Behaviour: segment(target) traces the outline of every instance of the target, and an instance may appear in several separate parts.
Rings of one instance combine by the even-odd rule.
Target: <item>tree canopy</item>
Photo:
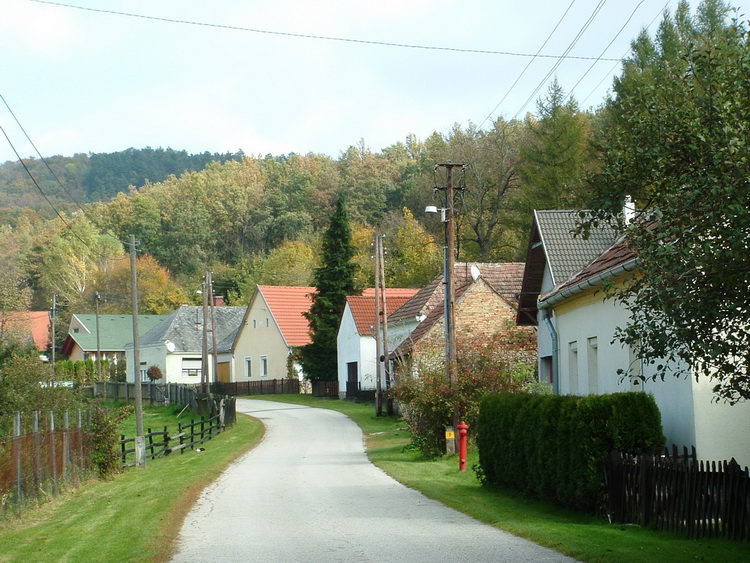
[[[713,379],[715,395],[732,402],[750,398],[750,294],[750,35],[745,25],[729,19],[726,4],[717,0],[703,0],[692,17],[687,2],[680,2],[674,16],[667,14],[654,40],[644,33],[633,42],[633,55],[624,65],[622,76],[615,81],[614,96],[605,109],[601,143],[601,171],[595,179],[597,213],[584,226],[603,220],[612,222],[624,233],[639,259],[638,273],[615,293],[630,309],[633,318],[616,336],[638,351],[640,357],[655,369],[656,377],[697,373]],[[620,212],[627,195],[634,197],[639,211],[639,219],[625,225]]]

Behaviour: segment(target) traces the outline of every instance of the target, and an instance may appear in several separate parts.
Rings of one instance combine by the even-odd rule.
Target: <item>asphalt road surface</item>
[[[232,465],[217,481],[205,490],[185,520],[181,532],[176,562],[409,562],[531,562],[574,561],[555,552],[491,527],[430,499],[396,482],[369,462],[364,452],[363,437],[359,427],[344,415],[334,411],[264,401],[238,399],[236,408],[263,421],[267,428],[266,436],[259,445]]]

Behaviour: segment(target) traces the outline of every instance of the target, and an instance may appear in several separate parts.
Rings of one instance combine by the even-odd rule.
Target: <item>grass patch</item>
[[[591,562],[627,562],[680,563],[688,561],[750,561],[750,544],[716,540],[690,540],[681,535],[663,533],[631,525],[611,525],[597,518],[560,507],[481,485],[472,470],[458,472],[458,459],[455,455],[433,460],[426,460],[420,452],[406,446],[409,442],[409,434],[401,420],[374,416],[374,406],[306,396],[274,396],[273,400],[336,410],[352,418],[362,429],[366,437],[368,456],[372,462],[401,483],[479,520],[582,561]],[[478,453],[470,446],[467,467],[478,463]]]
[[[231,462],[259,442],[263,434],[263,426],[258,420],[239,415],[234,426],[205,444],[205,452],[189,452],[149,461],[143,470],[131,468],[107,481],[91,481],[83,487],[59,496],[46,504],[22,514],[22,518],[4,521],[0,530],[0,562],[92,561],[168,561],[171,557],[182,522],[201,491],[218,477]]]

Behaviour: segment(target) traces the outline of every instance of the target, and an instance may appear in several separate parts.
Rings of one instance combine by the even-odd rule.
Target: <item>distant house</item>
[[[24,311],[22,312],[6,312],[0,315],[0,332],[10,330],[18,332],[27,335],[38,351],[42,354],[47,354],[51,341],[51,319],[48,311]]]
[[[200,384],[202,380],[203,322],[207,322],[209,330],[212,329],[210,312],[205,320],[203,306],[183,305],[148,331],[139,330],[140,338],[139,360],[141,381],[148,381],[146,373],[149,366],[159,366],[164,378],[160,383]],[[213,364],[213,335],[208,332],[208,382],[221,381],[231,382],[232,360],[232,349],[241,325],[245,311],[244,307],[219,306],[214,308],[216,320],[217,360],[218,373],[214,373]],[[132,365],[134,350],[131,342],[127,347],[128,365]],[[133,382],[134,371],[128,368],[127,380]]]
[[[300,347],[310,343],[309,324],[304,315],[310,310],[316,287],[303,287],[258,285],[247,308],[235,346],[235,361],[237,365],[234,381],[262,381],[292,377],[302,379],[301,368],[295,360],[294,354]]]
[[[615,329],[626,325],[630,317],[627,306],[613,299],[606,299],[602,284],[617,284],[638,267],[637,255],[622,241],[616,241],[571,275],[546,290],[537,301],[538,319],[546,327],[539,329],[540,340],[539,351],[541,365],[551,367],[549,372],[556,382],[555,391],[560,394],[581,395],[633,391],[651,393],[660,409],[664,434],[668,444],[695,446],[699,458],[709,460],[735,459],[743,465],[750,465],[750,403],[730,405],[713,400],[712,385],[705,377],[668,377],[663,380],[651,381],[649,367],[640,361],[637,351],[614,340]],[[647,380],[636,383],[619,375],[618,370],[633,369]],[[541,335],[551,336],[549,347],[542,346]],[[523,291],[534,292],[538,286],[525,286]],[[555,251],[565,253],[571,249],[563,245]],[[526,269],[540,266],[529,261]],[[533,280],[535,276],[527,276],[524,280]],[[553,354],[550,359],[542,354]]]
[[[377,389],[377,372],[381,371],[381,381],[383,377],[383,364],[377,362],[376,339],[376,318],[375,293],[373,289],[369,289],[359,296],[348,296],[337,335],[337,348],[339,395],[345,398],[348,389],[352,391]],[[391,311],[396,311],[419,291],[414,289],[387,288],[385,292],[386,315]],[[395,341],[389,333],[389,351]]]
[[[74,314],[71,319],[67,336],[60,351],[72,361],[91,359],[95,361],[97,357],[97,352],[101,351],[101,359],[116,362],[125,360],[126,352],[126,345],[133,342],[133,317],[129,315],[99,315],[97,324],[97,315],[81,314]],[[138,315],[139,333],[144,333],[160,323],[167,317],[163,315]]]
[[[535,356],[536,331],[531,328],[516,326],[515,320],[524,265],[520,263],[456,263],[454,268],[456,335],[457,343],[473,341],[479,344],[499,335],[507,335],[507,352],[520,361],[532,361]],[[417,362],[423,365],[443,363],[445,349],[444,296],[442,274],[389,317],[389,329],[397,333],[400,342],[391,355],[407,370]]]

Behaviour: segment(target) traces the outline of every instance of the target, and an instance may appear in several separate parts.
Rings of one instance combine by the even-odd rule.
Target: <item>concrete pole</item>
[[[140,468],[145,468],[146,463],[145,456],[145,440],[143,428],[142,391],[140,373],[140,352],[138,318],[138,300],[135,235],[130,235],[130,252],[131,286],[132,318],[133,329],[134,361],[133,369],[135,386],[134,387],[135,412],[136,416],[136,437],[135,442],[136,466]]]

